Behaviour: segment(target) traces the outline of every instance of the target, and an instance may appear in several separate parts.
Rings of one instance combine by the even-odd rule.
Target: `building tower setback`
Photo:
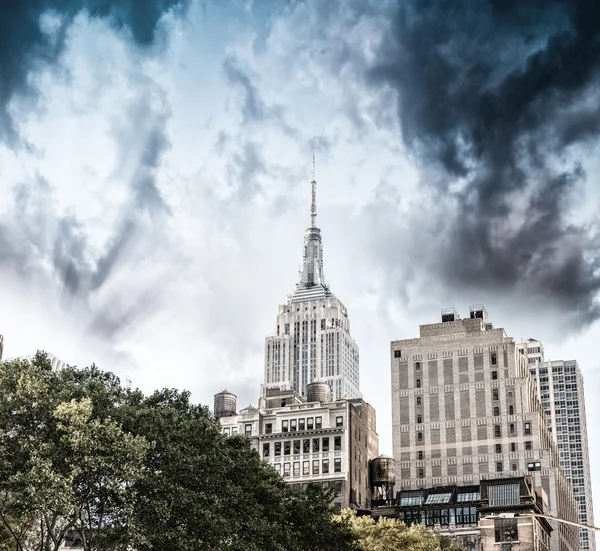
[[[313,177],[311,183],[311,226],[305,231],[303,261],[300,279],[295,289],[287,298],[287,303],[278,307],[275,335],[266,337],[264,379],[261,392],[264,396],[267,389],[293,390],[305,398],[307,385],[315,381],[325,381],[330,385],[333,399],[362,397],[359,388],[359,349],[350,332],[350,324],[346,307],[333,294],[325,281],[323,266],[323,252],[321,231],[316,224],[316,184],[313,159]]]
[[[592,492],[583,377],[577,361],[573,360],[567,361],[561,360],[545,361],[543,343],[534,339],[528,339],[519,344],[519,353],[524,357],[534,382],[538,397],[545,413],[547,426],[550,433],[557,445],[561,470],[566,478],[571,483],[577,507],[579,522],[588,525],[594,525]],[[585,551],[596,551],[596,541],[593,533],[586,530],[580,530],[580,550]]]
[[[462,485],[477,484],[482,480],[530,475],[547,496],[550,513],[568,520],[578,520],[571,486],[560,471],[557,447],[547,429],[546,420],[524,357],[518,351],[518,344],[501,328],[493,328],[483,306],[470,306],[469,319],[461,319],[454,310],[443,310],[441,323],[420,325],[420,337],[391,342],[393,452],[396,463],[396,488],[401,491],[457,484]],[[551,551],[573,551],[579,548],[578,528],[555,523],[551,541]]]

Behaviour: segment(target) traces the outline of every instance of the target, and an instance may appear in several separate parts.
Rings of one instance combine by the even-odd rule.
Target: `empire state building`
[[[293,389],[306,398],[306,386],[313,381],[325,381],[330,385],[333,399],[362,397],[359,388],[359,353],[357,345],[351,336],[347,309],[333,294],[325,281],[323,270],[323,253],[321,231],[316,225],[316,184],[313,168],[311,212],[311,223],[305,234],[304,242],[303,266],[297,287],[287,298],[286,304],[279,306],[275,334],[266,338],[265,349],[265,369],[263,390],[274,388],[285,390]]]

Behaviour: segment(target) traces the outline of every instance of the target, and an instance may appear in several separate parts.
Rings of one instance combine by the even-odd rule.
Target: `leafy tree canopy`
[[[38,353],[31,362],[22,360],[0,363],[0,549],[55,551],[74,533],[86,550],[155,549],[257,551],[351,551],[359,549],[349,518],[334,519],[329,505],[331,495],[314,485],[304,492],[296,493],[259,456],[244,436],[225,437],[207,408],[191,403],[189,392],[164,389],[149,396],[121,385],[117,376],[94,367],[83,369],[68,367],[55,372],[44,353]]]

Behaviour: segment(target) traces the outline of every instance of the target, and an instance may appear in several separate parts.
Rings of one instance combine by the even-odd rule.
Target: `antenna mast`
[[[316,208],[316,191],[315,168],[315,156],[313,152],[312,180],[311,183],[312,192],[311,213],[311,226],[312,228],[316,227],[316,215],[317,217]]]

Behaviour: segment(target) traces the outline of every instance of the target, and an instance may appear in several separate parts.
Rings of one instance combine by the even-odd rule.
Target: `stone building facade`
[[[336,507],[343,508],[352,507],[357,508],[370,507],[369,461],[378,455],[378,435],[376,431],[376,415],[374,409],[360,398],[340,400],[333,402],[308,402],[294,390],[284,391],[274,389],[266,392],[260,401],[258,408],[250,406],[233,415],[224,416],[219,418],[224,434],[229,435],[243,434],[251,439],[253,448],[282,475],[283,479],[297,490],[303,489],[310,483],[317,483],[334,489],[337,495],[333,502]]]
[[[584,381],[579,365],[575,360],[566,361],[562,360],[545,361],[543,343],[532,338],[519,344],[519,352],[525,359],[542,407],[550,433],[557,445],[561,470],[572,486],[577,508],[578,519],[581,524],[594,525],[593,505],[585,404]],[[587,530],[580,530],[580,547],[582,551],[596,551],[596,540],[594,534]]]
[[[263,389],[292,389],[305,397],[307,385],[317,380],[326,382],[330,385],[334,401],[343,397],[352,398],[362,398],[359,388],[359,349],[350,332],[350,324],[346,307],[333,294],[325,281],[323,266],[323,253],[320,229],[316,225],[316,183],[313,176],[312,187],[311,225],[306,231],[304,242],[303,265],[296,288],[287,298],[286,304],[279,305],[274,334],[266,337]]]
[[[560,471],[557,447],[546,427],[546,420],[524,358],[519,354],[517,344],[503,329],[493,327],[483,306],[471,306],[468,319],[461,319],[455,311],[442,311],[442,322],[420,326],[420,337],[391,342],[393,451],[396,462],[396,488],[401,490],[433,487],[452,484],[466,485],[478,483],[482,480],[528,475],[532,477],[536,486],[543,489],[549,500],[549,510],[561,518],[576,520],[575,503],[570,485]],[[552,542],[552,551],[569,551],[578,548],[578,528],[566,525],[556,526]]]

